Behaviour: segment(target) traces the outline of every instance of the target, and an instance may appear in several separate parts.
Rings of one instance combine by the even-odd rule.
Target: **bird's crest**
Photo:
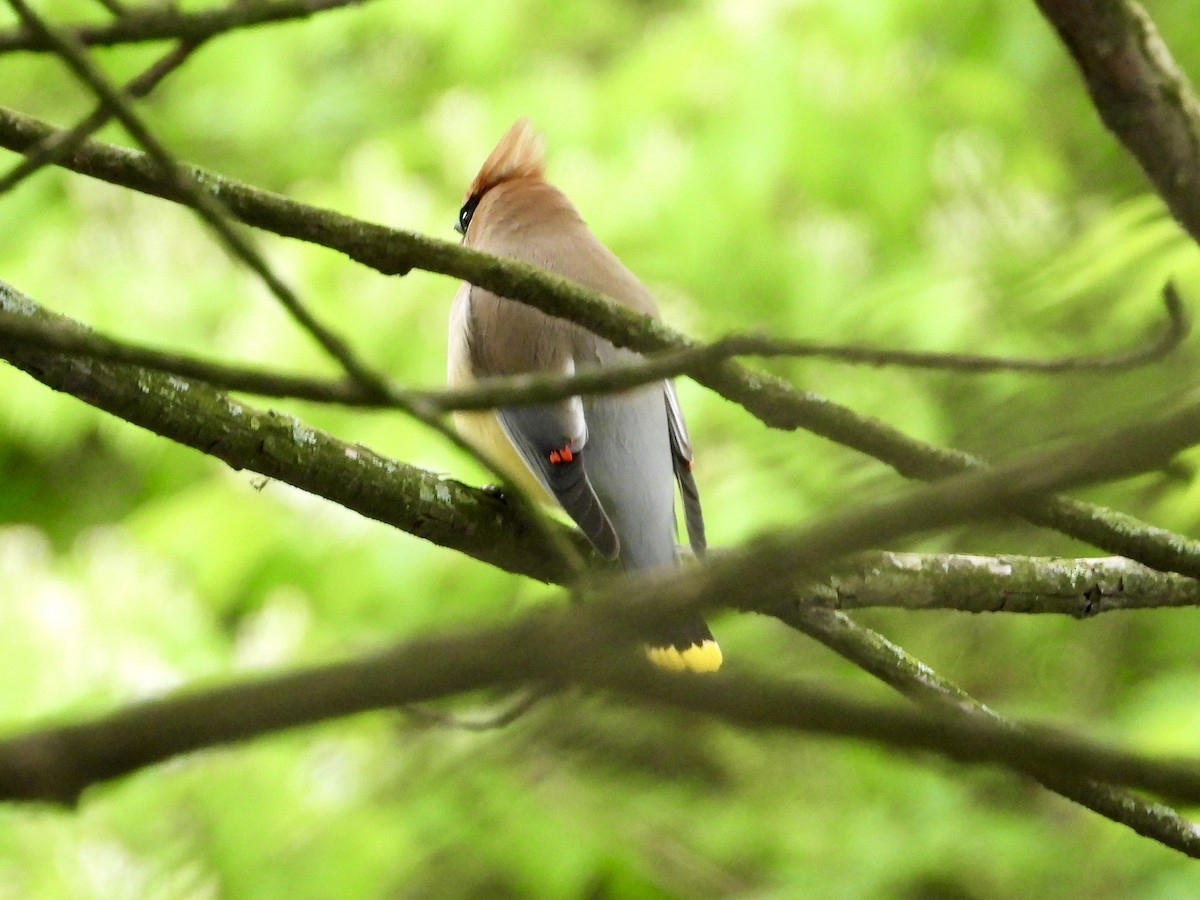
[[[497,185],[505,181],[526,177],[543,177],[545,170],[544,151],[545,139],[526,118],[520,118],[511,126],[484,163],[465,196],[478,198]]]

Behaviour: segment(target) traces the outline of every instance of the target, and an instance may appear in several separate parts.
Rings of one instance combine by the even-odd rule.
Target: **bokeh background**
[[[551,176],[576,202],[597,232],[655,291],[668,321],[698,337],[745,329],[833,342],[1030,355],[1104,351],[1142,340],[1162,322],[1157,294],[1166,277],[1200,299],[1200,257],[1096,118],[1064,51],[1031,2],[762,0],[377,3],[215,40],[140,107],[180,158],[313,204],[449,239],[465,184],[514,117],[527,114],[548,134]],[[545,704],[500,732],[439,729],[399,714],[375,714],[179,760],[89,792],[78,810],[0,807],[0,897],[189,898],[512,896],[1162,897],[1193,895],[1200,878],[1186,859],[1007,774],[823,739],[742,733],[715,723],[617,710],[595,697]],[[401,638],[558,601],[555,593],[160,440],[0,366],[0,728],[7,732],[85,717],[132,699],[270,668],[339,658]],[[317,373],[332,369],[250,276],[231,263],[187,210],[77,176],[47,170],[0,200],[0,276],[50,308],[136,342]],[[1195,753],[1200,746],[1199,612],[1173,610],[1089,620],[863,612],[862,619],[1006,714],[1049,719],[1148,751]],[[1195,342],[1168,360],[1132,374],[969,377],[785,361],[769,369],[921,438],[1001,458],[1053,438],[1117,424],[1194,383]],[[730,403],[683,383],[712,543],[728,546],[775,524],[806,520],[896,491],[901,481],[884,466],[810,435],[771,433]],[[327,251],[263,235],[267,255],[316,310],[403,384],[439,384],[452,280],[422,273],[388,279]],[[730,665],[820,681],[873,698],[885,688],[770,619],[726,616],[716,622]],[[276,403],[315,424],[409,462],[476,483],[485,477],[456,451],[399,415]],[[1200,534],[1196,453],[1169,469],[1085,494],[1185,534]],[[66,126],[92,105],[52,57],[0,56],[0,103]],[[1079,555],[1095,551],[1033,528],[1001,523],[910,540],[902,548]],[[1185,71],[1200,73],[1193,4],[1163,0],[1147,4]],[[164,50],[161,44],[98,52],[113,76],[130,77]],[[52,1],[39,8],[67,20],[104,20],[98,3]]]

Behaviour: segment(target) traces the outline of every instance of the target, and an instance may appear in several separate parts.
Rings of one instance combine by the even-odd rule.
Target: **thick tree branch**
[[[118,21],[102,25],[77,25],[69,30],[79,43],[89,46],[110,46],[118,44],[174,39],[202,41],[223,33],[247,27],[308,18],[321,12],[364,4],[370,0],[239,0],[224,7],[187,13],[171,7],[144,6],[124,13]],[[0,33],[0,53],[16,51],[53,51],[52,45],[41,35],[22,27]]]
[[[168,438],[213,455],[235,468],[247,468],[303,488],[373,518],[506,569],[545,581],[562,580],[566,573],[531,551],[529,536],[494,497],[347,444],[284,415],[255,409],[233,401],[207,386],[164,375],[46,354],[42,336],[61,338],[59,349],[103,354],[104,344],[93,344],[94,335],[66,319],[47,313],[0,282],[0,352],[53,388],[70,391],[90,403]],[[1194,579],[1159,572],[1120,558],[1075,560],[906,554],[877,551],[854,561],[854,569],[841,568],[828,587],[800,590],[812,603],[846,609],[874,606],[971,611],[1046,612],[1082,617],[1119,609],[1190,606],[1200,600],[1200,588]],[[21,323],[31,324],[38,352],[30,354],[23,345]],[[347,472],[321,474],[322,460],[351,466]],[[414,498],[436,498],[445,501],[413,509]],[[496,529],[479,532],[480,519],[496,521]],[[253,423],[249,435],[240,434],[247,421]],[[575,536],[576,549],[584,551],[587,545]],[[298,465],[308,452],[315,462]],[[147,396],[155,402],[142,409]]]
[[[290,416],[242,404],[203,384],[117,364],[97,362],[8,346],[0,338],[0,355],[53,389],[64,391],[104,411],[221,460],[235,469],[247,469],[293,485],[371,518],[489,563],[544,581],[566,580],[567,572],[548,557],[531,525],[493,495],[379,455],[361,445],[343,442]],[[0,280],[0,312],[20,314],[64,328],[80,327],[45,311]],[[586,540],[562,527],[559,531],[585,553]]]
[[[0,742],[0,798],[74,803],[86,787],[191,750],[336,717],[459,693],[488,685],[553,680],[606,689],[631,701],[661,704],[712,715],[745,727],[795,730],[863,739],[892,747],[934,751],[963,762],[997,764],[1040,777],[1079,773],[1142,788],[1185,802],[1200,802],[1200,766],[1192,761],[1154,760],[1029,724],[1016,730],[981,717],[958,717],[860,701],[817,689],[741,675],[683,677],[658,671],[634,654],[614,654],[597,641],[599,619],[596,608],[577,606],[567,610],[538,612],[512,625],[405,643],[384,654],[141,703],[91,722],[45,730]]]
[[[1102,121],[1135,158],[1179,223],[1200,243],[1200,102],[1144,9],[1132,0],[1036,0],[1038,6],[1074,58]]]
[[[953,610],[976,613],[995,612],[1066,615],[1083,619],[1107,612],[1140,609],[1194,607],[1200,604],[1200,580],[1154,570],[1122,557],[1072,559],[1017,556],[982,556],[903,553],[878,551],[861,555],[813,591],[800,590],[812,605],[836,609],[887,607],[915,610]]]
[[[232,214],[249,225],[335,249],[386,274],[404,274],[414,266],[458,277],[558,316],[572,319],[618,344],[643,352],[695,347],[695,342],[655,321],[639,317],[583,287],[514,260],[490,256],[455,244],[363,222],[331,211],[318,209],[194,168],[188,168],[197,182],[221,197]],[[801,392],[777,378],[727,361],[696,380],[742,406],[769,426],[789,430],[802,428],[881,460],[909,478],[932,479],[982,466],[978,457],[920,442],[876,419],[865,417],[810,392]],[[1020,514],[1033,523],[1056,530],[1109,552],[1133,558],[1155,568],[1200,576],[1200,543],[1151,526],[1133,517],[1075,500],[1057,498],[1032,504]],[[89,140],[61,162],[69,169],[119,185],[179,202],[183,200],[143,154]],[[42,122],[0,107],[0,145],[20,152],[57,131]]]

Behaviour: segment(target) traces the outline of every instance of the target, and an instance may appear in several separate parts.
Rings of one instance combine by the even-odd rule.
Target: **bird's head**
[[[501,184],[521,179],[531,179],[542,180],[545,172],[545,140],[528,119],[520,118],[508,130],[488,157],[466,193],[455,229],[465,235],[480,202],[489,191]]]

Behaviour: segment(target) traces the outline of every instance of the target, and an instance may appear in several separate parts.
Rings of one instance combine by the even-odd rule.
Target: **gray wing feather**
[[[583,423],[582,408],[571,409],[580,402],[576,398],[567,403],[503,408],[496,413],[502,427],[523,460],[585,534],[598,552],[609,558],[614,558],[619,554],[620,545],[616,532],[588,476],[584,462],[587,433]],[[550,453],[570,444],[573,455],[571,461],[551,462]],[[576,419],[579,426],[570,427]]]
[[[664,385],[672,452],[672,460],[675,477],[679,485],[682,501],[686,528],[690,544],[697,557],[703,557],[707,547],[703,514],[697,486],[692,472],[693,452],[682,411],[673,382],[667,381]]]

